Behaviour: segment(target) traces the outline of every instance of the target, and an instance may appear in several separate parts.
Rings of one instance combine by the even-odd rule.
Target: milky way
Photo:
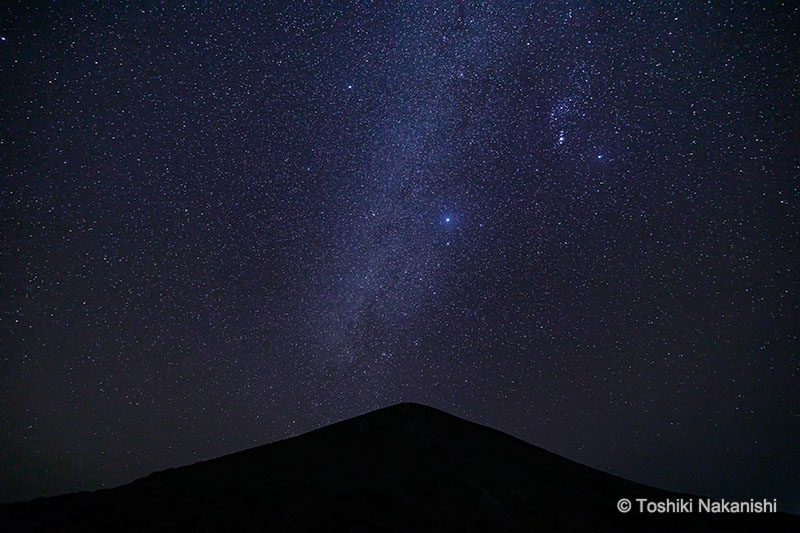
[[[791,4],[654,2],[601,4],[569,1],[542,5],[405,3],[386,7],[334,2],[327,7],[145,3],[129,6],[32,3],[10,9],[0,23],[0,69],[2,73],[2,351],[0,358],[0,495],[4,501],[118,484],[139,476],[286,437],[398,401],[418,401],[484,423],[593,467],[664,488],[728,497],[777,499],[782,508],[800,510],[798,339],[798,188],[800,132],[797,102],[800,12]]]

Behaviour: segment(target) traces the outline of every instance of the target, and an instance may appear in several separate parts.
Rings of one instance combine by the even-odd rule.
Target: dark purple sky
[[[423,402],[497,428],[580,462],[644,483],[714,496],[777,498],[782,509],[800,510],[800,383],[798,379],[800,155],[798,50],[800,17],[796,3],[558,2],[541,5],[398,5],[263,6],[226,3],[20,3],[0,15],[1,202],[0,501],[120,484],[158,469],[185,464],[286,437],[401,400]]]

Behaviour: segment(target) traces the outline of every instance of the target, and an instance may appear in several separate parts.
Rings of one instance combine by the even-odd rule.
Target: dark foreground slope
[[[640,485],[582,466],[502,433],[418,404],[399,404],[289,439],[197,464],[159,472],[120,488],[67,495],[0,507],[0,530],[132,531],[492,531],[593,531],[646,530],[722,531],[762,529],[800,531],[800,518],[788,515],[724,516],[692,515],[657,517],[618,513],[615,506],[621,497],[660,500],[679,495]]]

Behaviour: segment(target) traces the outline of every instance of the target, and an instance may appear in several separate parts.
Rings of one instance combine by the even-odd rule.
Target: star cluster
[[[147,473],[273,441],[401,400],[419,401],[489,425],[576,460],[647,484],[716,496],[777,498],[783,508],[800,509],[798,341],[798,177],[800,173],[797,50],[800,13],[791,3],[589,2],[559,1],[546,3],[269,4],[243,3],[24,4],[9,10],[0,24],[2,199],[0,406],[0,495],[5,501],[118,484]]]

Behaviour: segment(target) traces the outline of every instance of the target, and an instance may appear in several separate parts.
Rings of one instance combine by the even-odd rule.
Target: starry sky
[[[800,511],[799,269],[800,129],[798,54],[800,14],[796,2],[558,2],[541,3],[354,3],[34,2],[5,7],[0,17],[0,277],[0,501],[121,484],[159,469],[195,462],[286,437],[403,400],[425,403],[494,427],[590,466],[657,487],[732,498],[778,498],[780,508]]]

